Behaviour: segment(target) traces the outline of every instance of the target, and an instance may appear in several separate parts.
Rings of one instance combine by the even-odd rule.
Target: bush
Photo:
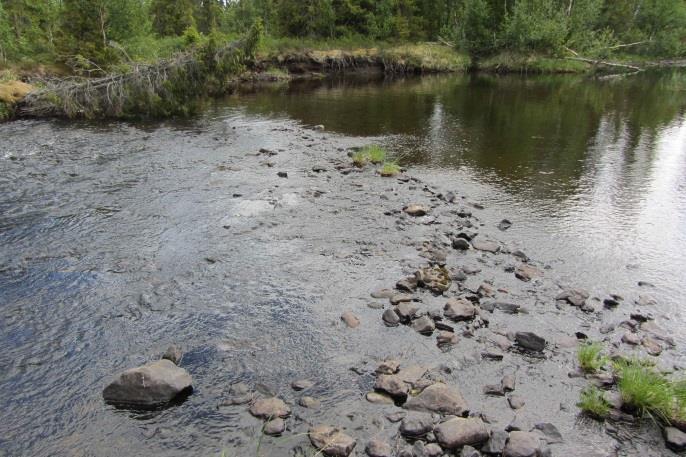
[[[555,3],[548,0],[519,0],[515,5],[513,12],[507,19],[505,25],[505,35],[508,47],[524,51],[539,51],[557,54],[561,53],[568,31],[568,26],[565,14]]]
[[[586,343],[581,346],[578,351],[577,356],[579,364],[582,370],[587,373],[592,373],[597,371],[603,367],[607,363],[608,359],[601,354],[603,347],[600,343]]]

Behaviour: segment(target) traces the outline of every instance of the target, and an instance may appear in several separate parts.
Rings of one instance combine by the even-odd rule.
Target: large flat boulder
[[[162,359],[123,372],[103,390],[103,397],[106,402],[111,404],[134,407],[149,408],[154,407],[168,403],[178,397],[192,392],[192,378],[186,370],[177,366],[169,360]]]
[[[436,383],[426,388],[418,395],[409,399],[404,406],[407,409],[417,411],[459,416],[465,415],[468,411],[468,407],[463,397],[458,389],[441,383]]]
[[[438,442],[442,448],[449,450],[456,450],[468,445],[471,446],[479,446],[489,440],[490,434],[485,424],[481,419],[475,418],[454,418],[438,425],[434,431]]]

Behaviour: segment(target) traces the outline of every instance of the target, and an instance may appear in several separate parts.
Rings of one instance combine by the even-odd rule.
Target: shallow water
[[[647,291],[660,302],[654,312],[682,344],[684,340],[681,294],[686,274],[686,79],[682,74],[662,74],[603,81],[571,77],[529,77],[454,76],[390,81],[320,81],[247,90],[217,102],[198,118],[183,122],[133,124],[23,121],[0,125],[0,370],[0,455],[258,455],[287,455],[299,439],[259,440],[260,424],[239,408],[218,408],[231,382],[258,383],[294,402],[289,381],[307,376],[319,382],[312,393],[324,401],[321,411],[297,411],[307,421],[343,422],[355,430],[372,430],[379,412],[359,399],[373,384],[372,376],[358,376],[348,368],[384,356],[402,354],[424,364],[455,363],[456,355],[437,354],[431,341],[407,344],[414,332],[377,326],[380,316],[365,307],[370,289],[392,285],[416,259],[410,241],[424,236],[424,227],[397,231],[395,221],[382,218],[377,208],[407,203],[405,192],[370,175],[342,179],[337,172],[314,176],[310,166],[345,158],[344,148],[373,141],[382,143],[416,174],[437,187],[456,190],[485,205],[483,229],[555,270],[559,282],[588,288],[601,298],[616,291],[629,299]],[[104,405],[99,392],[114,373],[157,357],[172,342],[184,346],[183,366],[195,377],[195,392],[183,405],[150,414],[120,410]],[[562,393],[540,393],[540,409],[556,420],[559,402],[574,403],[576,391],[567,385]],[[480,366],[460,351],[461,376],[496,376],[499,369]],[[347,332],[336,323],[343,308],[355,310],[364,323],[357,333]],[[585,433],[573,446],[603,447],[602,434]],[[566,378],[568,360],[546,364],[551,374]],[[557,425],[568,434],[579,432],[571,414]],[[461,380],[467,398],[479,397],[481,386]],[[506,216],[514,225],[502,234],[493,226]],[[254,155],[261,147],[281,151],[273,158]],[[306,128],[319,123],[327,126],[324,134]],[[653,282],[655,288],[639,288],[638,280]],[[276,170],[289,171],[288,180],[276,177]],[[466,340],[465,354],[479,349]],[[487,410],[489,400],[473,401]]]

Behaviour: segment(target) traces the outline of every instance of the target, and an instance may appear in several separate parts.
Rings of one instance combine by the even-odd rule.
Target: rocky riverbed
[[[211,455],[314,456],[320,449],[325,455],[416,456],[669,456],[660,428],[650,421],[623,420],[600,423],[584,417],[576,406],[581,389],[593,381],[578,373],[575,348],[583,340],[605,341],[614,352],[644,355],[670,370],[679,366],[679,346],[649,284],[638,282],[630,290],[593,290],[587,284],[570,283],[556,267],[529,254],[530,241],[507,235],[519,223],[516,209],[486,207],[468,185],[432,170],[410,168],[396,177],[382,178],[373,166],[353,168],[349,155],[354,148],[383,139],[347,137],[290,121],[258,119],[240,114],[227,118],[208,118],[190,125],[155,126],[153,130],[121,124],[105,129],[86,125],[63,130],[58,123],[23,122],[2,126],[3,186],[20,182],[3,199],[3,276],[5,327],[17,340],[3,356],[5,411],[0,448],[7,455]],[[181,379],[178,390],[187,394],[192,375],[193,392],[185,401],[167,408],[141,412],[106,405],[100,392],[123,371],[158,360],[170,344],[178,345],[160,366]],[[57,287],[52,317],[42,316],[27,325],[26,306],[49,303],[44,294]],[[36,380],[49,372],[59,373],[42,385]],[[52,336],[52,342],[35,336],[41,330]],[[39,187],[49,182],[58,183],[53,190]],[[25,291],[33,283],[40,295]]]

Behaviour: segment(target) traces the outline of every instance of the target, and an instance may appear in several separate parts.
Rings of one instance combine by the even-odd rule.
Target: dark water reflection
[[[686,280],[686,256],[680,247],[686,242],[686,76],[684,72],[645,73],[625,78],[598,79],[575,76],[539,76],[535,77],[474,75],[399,80],[306,82],[257,92],[231,101],[253,113],[294,118],[306,124],[324,124],[328,130],[351,135],[378,136],[404,164],[425,166],[448,181],[485,186],[481,198],[520,211],[518,236],[539,238],[534,243],[540,256],[554,261],[562,258],[583,259],[569,268],[576,268],[575,279],[608,287],[634,284],[637,276],[659,282],[667,300],[679,309],[681,288]]]

